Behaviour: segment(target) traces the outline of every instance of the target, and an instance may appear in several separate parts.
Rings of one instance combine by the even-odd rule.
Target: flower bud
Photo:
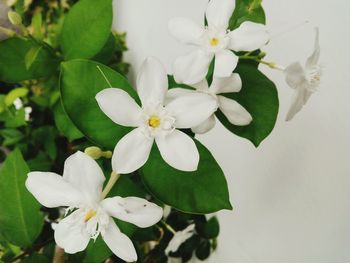
[[[102,150],[99,147],[94,146],[86,148],[84,152],[92,158],[96,160],[97,159],[101,158],[103,154]]]
[[[9,11],[8,14],[8,18],[13,25],[17,25],[17,26],[22,24],[22,20],[21,16],[17,13],[13,11]]]

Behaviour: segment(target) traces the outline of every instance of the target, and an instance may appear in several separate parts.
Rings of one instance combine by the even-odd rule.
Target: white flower
[[[120,232],[112,217],[131,223],[139,227],[148,227],[158,222],[162,217],[163,213],[162,208],[141,198],[133,197],[124,198],[120,197],[107,198],[102,200],[102,189],[105,178],[101,169],[98,165],[92,158],[81,152],[76,152],[65,161],[63,176],[54,173],[46,172],[30,172],[26,181],[26,187],[42,205],[51,208],[64,206],[69,207],[67,211],[71,213],[57,224],[54,235],[56,243],[68,253],[75,253],[84,250],[87,246],[90,239],[96,239],[100,233],[103,239],[115,255],[128,262],[132,262],[137,260],[137,255],[134,247],[130,239],[124,234]]]
[[[22,108],[23,108],[23,103],[21,99],[19,98],[18,98],[14,100],[13,103],[14,106],[16,110],[18,110]]]
[[[217,106],[231,123],[238,126],[242,126],[250,124],[252,120],[252,117],[248,111],[236,101],[228,98],[219,94],[238,92],[242,89],[242,82],[240,77],[237,73],[233,73],[230,77],[222,78],[214,77],[212,83],[210,87],[208,87],[208,83],[205,79],[199,83],[192,85],[196,90],[196,91],[180,88],[175,88],[170,90],[167,97],[169,100],[191,93],[196,92],[205,93],[211,95],[217,102]],[[192,128],[192,131],[198,134],[205,133],[210,130],[214,127],[216,122],[214,113],[209,118],[199,125]]]
[[[96,95],[96,99],[101,109],[111,120],[120,125],[132,127],[137,127],[122,138],[115,147],[112,159],[112,165],[115,172],[124,174],[133,172],[145,164],[149,156],[152,146],[155,141],[163,159],[174,168],[185,171],[193,171],[197,169],[199,158],[199,153],[193,140],[187,135],[177,129],[190,128],[198,125],[210,116],[215,109],[216,103],[212,97],[206,94],[190,94],[172,101],[165,105],[164,101],[168,88],[168,81],[166,71],[159,61],[153,58],[148,58],[142,65],[137,81],[137,91],[142,103],[142,108],[123,89],[111,88],[105,89]]]
[[[322,72],[322,67],[318,63],[320,55],[319,32],[318,28],[316,28],[315,47],[312,55],[307,59],[305,67],[304,67],[298,62],[293,63],[285,69],[286,82],[291,88],[295,89],[295,94],[293,99],[292,104],[287,114],[286,121],[290,121],[302,108],[307,102],[310,97],[317,89],[320,83]]]
[[[184,43],[196,46],[197,50],[183,57],[179,57],[174,63],[173,72],[175,80],[179,83],[194,84],[202,80],[206,76],[211,60],[215,57],[214,77],[228,77],[232,73],[236,66],[239,58],[231,51],[252,51],[260,48],[268,42],[269,38],[265,25],[251,22],[243,22],[238,29],[232,31],[228,31],[229,21],[235,7],[235,0],[211,0],[208,5],[206,12],[206,18],[209,26],[200,26],[190,20],[183,18],[178,18],[172,19],[169,23],[169,30],[175,38]]]
[[[173,237],[170,241],[166,249],[165,250],[165,254],[167,255],[171,252],[176,252],[181,245],[183,243],[191,237],[192,237],[195,231],[195,226],[196,225],[192,224],[188,226],[188,227],[181,231],[176,232]]]

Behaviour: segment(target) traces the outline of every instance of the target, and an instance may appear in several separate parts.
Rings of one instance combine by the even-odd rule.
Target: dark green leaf
[[[220,230],[220,228],[218,220],[216,217],[213,217],[204,223],[200,223],[196,228],[198,234],[207,239],[210,239],[217,238],[219,234]]]
[[[107,40],[110,35],[113,17],[112,6],[112,0],[101,0],[97,1],[93,0],[81,0],[72,7],[65,19],[61,33],[60,41],[64,55],[67,60],[78,58],[90,58],[96,55],[104,46]]]
[[[194,172],[185,172],[177,170],[165,163],[160,154],[156,146],[153,147],[148,161],[142,169],[142,178],[146,186],[153,194],[157,198],[166,204],[171,206],[181,211],[190,213],[201,214],[212,213],[224,209],[232,209],[229,199],[229,195],[226,180],[222,170],[210,152],[200,143],[196,141],[197,146],[200,154],[200,160],[198,170]]]
[[[19,38],[11,38],[4,41],[0,42],[0,80],[13,83],[27,80],[36,79],[49,76],[54,73],[58,65],[58,60],[52,52],[45,46],[41,45],[30,39]],[[34,53],[30,50],[36,50],[40,48],[40,49],[34,58],[29,69],[26,66],[26,57],[29,52]]]
[[[58,100],[53,109],[54,115],[54,119],[57,127],[59,131],[63,133],[70,141],[81,138],[84,136],[76,127],[66,113],[65,114],[61,100]]]
[[[12,145],[19,142],[20,141],[24,138],[24,136],[19,130],[15,129],[4,129],[0,131],[1,136],[5,138],[4,139],[3,145],[5,146]]]
[[[24,258],[21,262],[22,263],[49,263],[53,261],[50,261],[46,256],[36,253],[34,253],[28,257]]]
[[[262,6],[261,5],[262,0],[236,0],[236,7],[232,16],[229,23],[229,30],[233,30],[239,27],[243,22],[248,21],[264,24],[266,23],[266,19],[264,10]]]
[[[210,242],[207,240],[203,240],[199,245],[196,250],[195,253],[197,258],[201,260],[204,260],[208,258],[210,254],[211,248]]]
[[[33,241],[38,237],[43,225],[43,217],[40,211],[40,205],[28,191],[25,186],[25,181],[29,170],[19,150],[14,150],[7,158],[0,171],[0,230],[8,241],[16,245],[25,247],[31,245]]]
[[[87,60],[74,60],[68,62],[62,63],[62,71],[60,85],[62,101],[65,111],[76,126],[89,140],[103,148],[109,149],[113,149],[116,144],[124,135],[130,131],[130,128],[117,125],[104,114],[99,107],[95,98],[96,94],[100,91],[109,87],[104,78],[97,67],[100,67],[113,87],[117,87],[126,91],[137,101],[139,100],[135,91],[123,76],[109,68],[99,63]]]
[[[93,59],[93,60],[104,64],[108,64],[111,60],[116,49],[116,41],[115,37],[111,32],[110,35],[107,41],[104,46],[101,50]]]
[[[234,99],[240,103],[252,115],[253,120],[249,126],[236,126],[230,123],[224,115],[219,111],[217,111],[216,115],[227,129],[236,134],[249,140],[257,147],[271,132],[274,128],[278,113],[279,105],[278,95],[276,87],[273,82],[262,73],[253,65],[245,64],[241,64],[235,71],[240,74],[243,85],[242,89],[239,93],[225,94],[228,98]]]

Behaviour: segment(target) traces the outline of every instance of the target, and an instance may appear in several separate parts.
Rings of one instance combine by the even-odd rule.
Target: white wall
[[[312,51],[314,35],[313,26],[320,26],[322,55],[321,59],[325,68],[321,90],[313,96],[304,110],[290,123],[283,122],[293,92],[286,85],[280,72],[261,68],[278,86],[281,105],[279,118],[275,129],[271,136],[257,150],[247,141],[229,133],[221,125],[200,139],[212,151],[225,172],[229,183],[232,203],[236,206],[234,212],[219,212],[222,228],[218,253],[208,262],[231,263],[343,263],[350,262],[350,122],[350,72],[349,68],[350,52],[349,44],[350,40],[350,17],[349,12],[350,4],[349,0],[265,0],[264,4],[273,38],[266,50],[269,54],[268,59],[285,65],[296,60],[304,60]],[[128,32],[128,45],[130,49],[126,58],[132,63],[134,74],[144,58],[150,55],[156,56],[164,62],[170,72],[172,60],[177,56],[189,50],[174,40],[167,32],[167,22],[171,17],[186,16],[201,22],[207,0],[117,0],[115,28]],[[283,34],[278,34],[307,20],[311,23]]]

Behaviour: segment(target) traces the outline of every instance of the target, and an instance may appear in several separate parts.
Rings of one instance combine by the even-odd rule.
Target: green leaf
[[[54,73],[58,65],[58,59],[49,48],[34,41],[35,40],[14,37],[0,42],[0,80],[13,83],[19,82],[25,80],[37,79],[40,78],[47,77]],[[31,64],[29,70],[26,66],[26,56],[29,56],[28,52],[34,53],[32,50],[40,49]],[[33,58],[32,54],[30,58]]]
[[[111,32],[110,35],[107,41],[104,46],[100,51],[99,53],[94,56],[93,60],[104,64],[107,64],[112,60],[114,52],[116,51],[116,41],[115,37]]]
[[[0,171],[0,230],[7,240],[13,244],[24,247],[30,246],[32,243],[38,236],[43,226],[43,217],[40,211],[40,205],[28,191],[25,186],[25,181],[29,170],[19,150],[14,150],[7,158]]]
[[[4,129],[0,131],[1,136],[4,137],[3,145],[6,146],[12,145],[17,143],[23,139],[24,137],[24,135],[19,130],[15,129]]]
[[[261,5],[262,0],[236,0],[236,7],[232,16],[229,23],[229,30],[233,30],[239,27],[243,22],[248,21],[264,24],[266,23],[266,19],[264,10],[262,6]]]
[[[5,99],[5,103],[7,107],[11,106],[16,99],[19,98],[27,96],[28,92],[29,92],[28,88],[21,87],[23,88],[17,88],[13,89],[6,95]]]
[[[28,51],[25,57],[25,65],[27,70],[31,69],[30,68],[33,64],[37,57],[39,53],[42,48],[42,46],[34,46]]]
[[[55,142],[56,136],[56,129],[52,126],[47,126],[42,126],[33,131],[32,136],[35,143],[35,145],[43,145],[44,147],[45,153],[53,160],[55,160],[57,155],[57,150]]]
[[[42,40],[44,38],[42,30],[42,14],[39,12],[38,12],[33,16],[32,21],[33,35],[35,39]]]
[[[262,73],[253,65],[245,64],[241,64],[237,67],[236,72],[239,73],[243,84],[242,90],[239,93],[223,94],[227,97],[235,100],[241,104],[252,115],[253,119],[250,125],[244,126],[236,126],[230,123],[221,111],[217,111],[216,115],[225,127],[232,132],[251,141],[256,147],[271,133],[275,125],[279,108],[279,103],[277,90],[275,84]]]
[[[207,240],[202,240],[198,247],[197,248],[195,252],[196,256],[199,260],[204,260],[208,258],[210,256],[211,246],[210,242]]]
[[[196,229],[196,230],[201,237],[208,239],[213,239],[218,237],[220,230],[220,226],[217,218],[215,216],[211,218],[207,221],[207,222],[199,224]]]
[[[71,141],[81,138],[84,136],[73,123],[66,113],[63,108],[62,102],[60,99],[55,105],[53,109],[54,115],[54,119],[57,127],[60,132],[61,132]]]
[[[145,185],[155,197],[166,204],[171,206],[178,210],[189,213],[200,214],[204,214],[216,212],[223,209],[232,209],[229,199],[229,194],[225,177],[220,167],[210,152],[200,142],[195,141],[200,154],[200,160],[198,170],[194,172],[187,172],[176,170],[164,162],[156,146],[153,147],[148,161],[142,169],[141,175]]]
[[[107,40],[110,35],[113,17],[112,4],[112,0],[101,0],[97,1],[93,0],[81,0],[72,7],[65,19],[61,33],[60,41],[64,55],[67,60],[78,58],[91,58],[97,54],[104,46]]]
[[[139,100],[135,91],[124,77],[110,68],[99,63],[87,60],[73,60],[71,61],[62,63],[62,70],[60,83],[61,95],[65,111],[76,126],[90,141],[102,148],[113,149],[118,141],[127,133],[131,130],[130,128],[119,126],[108,118],[100,109],[95,98],[96,94],[109,86],[97,66],[102,70],[113,87],[117,87],[126,91],[137,101]]]
[[[53,261],[51,261],[45,256],[41,254],[35,253],[34,253],[28,257],[24,258],[21,262],[22,263],[49,263]]]
[[[5,118],[5,127],[8,128],[15,128],[19,127],[24,126],[26,125],[25,116],[25,110],[26,109],[22,108],[13,113],[13,112],[8,109],[8,110],[4,112],[6,117]]]

